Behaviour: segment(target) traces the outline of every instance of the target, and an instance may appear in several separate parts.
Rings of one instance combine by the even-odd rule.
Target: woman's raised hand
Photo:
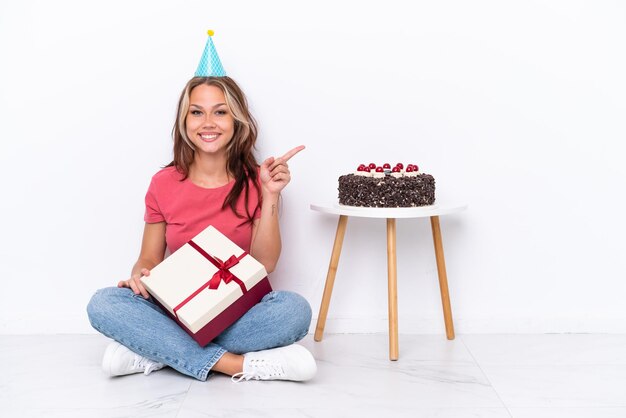
[[[290,159],[299,152],[303,150],[305,146],[301,145],[289,151],[281,157],[277,158],[271,157],[267,158],[260,166],[260,178],[263,191],[272,194],[279,194],[289,182],[291,178],[287,162]]]
[[[140,274],[133,274],[130,279],[120,281],[117,286],[119,288],[130,288],[136,295],[141,294],[145,299],[149,299],[149,294],[139,279],[143,276],[150,276],[150,270],[144,268],[140,270]]]

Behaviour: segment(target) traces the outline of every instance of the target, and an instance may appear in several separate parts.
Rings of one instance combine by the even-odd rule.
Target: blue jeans
[[[182,373],[202,381],[206,380],[212,367],[227,352],[240,354],[288,345],[300,340],[307,334],[311,319],[311,309],[309,303],[301,296],[295,293],[286,291],[273,291],[264,296],[262,300],[205,347],[201,347],[158,306],[150,299],[145,299],[140,295],[135,295],[131,289],[125,288],[110,287],[96,291],[86,309],[92,326],[102,334],[117,341],[137,353],[154,361],[165,364]]]

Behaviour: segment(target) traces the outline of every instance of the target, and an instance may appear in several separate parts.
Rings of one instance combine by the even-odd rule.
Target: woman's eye
[[[215,113],[218,115],[226,115],[227,113],[227,111],[223,110],[217,110]]]
[[[202,113],[202,111],[196,110],[191,110],[190,113],[195,116],[201,115]]]

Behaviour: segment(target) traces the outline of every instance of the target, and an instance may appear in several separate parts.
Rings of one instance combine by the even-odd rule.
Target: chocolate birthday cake
[[[408,164],[405,170],[404,165],[399,163],[392,169],[389,163],[381,166],[372,163],[368,165],[361,164],[355,173],[339,176],[339,203],[348,206],[373,207],[382,207],[386,208],[397,207],[414,207],[432,205],[435,200],[435,181],[433,175],[421,173],[417,165]]]

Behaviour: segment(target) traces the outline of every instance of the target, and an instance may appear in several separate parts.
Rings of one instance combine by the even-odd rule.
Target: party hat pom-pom
[[[214,35],[214,31],[209,29],[207,32],[207,33],[209,36],[213,36]]]

